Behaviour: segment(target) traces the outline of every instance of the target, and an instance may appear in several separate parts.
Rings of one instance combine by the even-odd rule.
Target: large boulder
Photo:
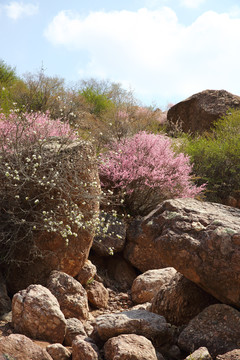
[[[117,359],[126,360],[158,360],[157,357],[156,352],[150,340],[149,340],[143,336],[133,334],[124,335],[120,335],[112,338],[107,341],[104,346],[104,352],[106,360],[113,360]]]
[[[178,341],[180,348],[188,352],[192,352],[200,347],[206,347],[213,358],[214,358],[218,355],[223,354],[232,350],[239,348],[240,328],[240,312],[230,306],[223,304],[216,304],[205,308],[202,312],[192,319],[184,330],[180,334]]]
[[[73,340],[72,345],[72,360],[101,360],[101,358],[99,350],[96,344],[89,338],[82,336],[79,335]]]
[[[97,272],[96,266],[89,260],[87,260],[84,265],[81,269],[77,276],[77,279],[83,286],[86,285],[93,280]]]
[[[57,270],[51,272],[47,285],[48,288],[57,299],[61,310],[66,318],[71,318],[75,317],[81,319],[87,319],[89,315],[88,303],[88,299],[86,291],[80,283],[75,279],[71,276]]]
[[[153,265],[164,263],[174,268],[190,280],[195,283],[223,303],[231,304],[240,308],[240,210],[230,207],[215,203],[203,202],[192,199],[176,199],[165,201],[154,211],[142,220],[141,227],[144,238],[149,233],[155,234],[150,237],[151,246],[154,246],[155,252],[151,254]]]
[[[78,274],[88,257],[90,249],[92,245],[94,234],[93,230],[76,227],[75,232],[78,236],[69,235],[67,243],[65,237],[61,236],[59,232],[49,232],[42,230],[36,231],[35,238],[32,239],[34,251],[28,248],[23,244],[17,248],[13,256],[17,260],[6,266],[6,273],[8,274],[7,283],[9,291],[13,294],[19,290],[23,289],[32,284],[37,283],[46,286],[46,282],[49,275],[52,270],[57,270],[62,271],[74,277]],[[66,188],[66,194],[61,193],[62,202],[65,198],[69,200],[69,191],[72,191],[71,196],[71,200],[79,209],[84,216],[84,221],[91,221],[97,216],[99,209],[99,199],[100,189],[97,165],[95,154],[93,148],[89,143],[82,141],[74,141],[63,146],[62,142],[59,139],[53,140],[47,142],[43,149],[46,159],[56,160],[56,167],[60,162],[62,167],[69,167],[68,162],[74,163],[74,169],[75,173],[63,174],[67,177],[68,188]],[[68,224],[70,216],[65,210],[61,216],[61,222]],[[49,194],[46,190],[46,210],[49,199]],[[81,188],[76,190],[71,187],[81,184]],[[31,250],[35,256],[35,258],[30,257],[29,253]],[[36,192],[42,190],[37,188],[32,190]],[[28,255],[29,261],[25,261]],[[57,193],[58,189],[53,189]]]
[[[240,108],[240,97],[232,94],[224,90],[206,90],[193,95],[185,100],[180,102],[173,106],[169,109],[167,115],[167,119],[169,123],[169,130],[172,130],[177,124],[181,124],[183,132],[196,132],[201,133],[209,130],[212,126],[214,121],[218,120],[221,116],[225,115],[230,108]]]
[[[89,303],[94,307],[97,308],[101,309],[102,308],[106,308],[108,305],[109,293],[108,291],[103,284],[95,280],[94,281],[87,285],[86,288],[87,295]]]
[[[156,248],[155,244],[155,240],[158,236],[159,231],[159,227],[157,223],[156,224],[149,221],[150,215],[145,216],[147,217],[141,218],[137,218],[132,221],[127,228],[126,243],[124,251],[124,256],[126,260],[143,273],[149,270],[154,269],[159,269],[168,267],[167,263],[163,262],[163,261]]]
[[[71,352],[61,344],[57,343],[53,344],[51,344],[46,347],[46,350],[52,358],[54,360],[70,360],[71,356]]]
[[[240,358],[240,349],[238,348],[221,355],[218,355],[216,358],[216,360],[239,360]]]
[[[187,356],[185,360],[212,360],[212,358],[208,351],[209,350],[205,347],[201,347],[192,353],[188,356]]]
[[[41,285],[30,285],[26,290],[22,290],[15,294],[12,301],[12,321],[15,331],[21,333],[34,339],[44,340],[50,342],[63,343],[66,330],[66,321],[55,296],[46,288]]]
[[[75,318],[68,318],[70,319],[66,319],[66,332],[64,341],[64,345],[69,346],[71,346],[73,341],[76,337],[76,336],[81,335],[87,337],[87,335],[85,331],[83,323],[79,319]]]
[[[172,338],[172,330],[170,325],[166,322],[165,318],[159,315],[149,312],[145,310],[130,310],[117,313],[105,314],[101,315],[96,318],[96,323],[95,328],[101,340],[105,341],[113,337],[117,336],[121,334],[133,334],[142,335],[151,340],[158,340],[158,344],[163,344]]]
[[[194,283],[186,278],[181,274],[177,272],[171,279],[169,282],[164,284],[159,290],[155,296],[152,301],[151,311],[160,315],[164,316],[168,323],[170,323],[173,325],[180,326],[186,324],[199,313],[205,308],[210,305],[219,302],[213,297],[207,293],[199,287]]]
[[[10,334],[12,335],[1,337],[0,340],[0,359],[7,360],[5,359],[24,360],[30,359],[33,360],[52,360],[52,358],[45,349],[36,344],[30,339],[24,335],[18,334]],[[7,355],[1,358],[1,354]]]
[[[169,268],[149,270],[138,276],[133,282],[131,289],[131,293],[132,299],[135,303],[140,304],[150,302],[158,292],[164,285],[169,283],[176,273],[176,269],[170,267]]]

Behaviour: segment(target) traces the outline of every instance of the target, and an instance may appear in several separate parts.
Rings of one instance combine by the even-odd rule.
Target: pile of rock
[[[0,341],[0,359],[7,359],[7,354],[15,359],[54,360],[70,359],[127,360],[201,360],[238,360],[240,356],[240,210],[222,205],[197,201],[192,199],[176,199],[166,201],[146,217],[134,220],[128,227],[123,250],[113,257],[106,253],[104,257],[95,256],[97,268],[88,260],[75,278],[60,271],[55,270],[51,272],[45,286],[33,284],[15,293],[11,304],[2,278],[0,301],[0,313],[4,314],[12,309],[12,320],[5,314],[0,327],[1,332]],[[98,274],[97,267],[107,265],[115,280],[115,285],[124,286],[116,282],[116,277],[132,280],[124,283],[126,290],[120,292]],[[116,264],[128,264],[128,268],[121,267]],[[131,276],[124,276],[130,268]]]
[[[220,303],[177,272],[172,268],[150,270],[137,277],[133,283],[131,291],[134,302],[139,304],[127,310],[111,312],[107,311],[108,290],[101,284],[102,292],[102,305],[99,295],[99,289],[95,294],[94,304],[98,303],[101,314],[94,318],[92,310],[88,303],[88,291],[77,280],[66,274],[56,271],[52,272],[49,278],[48,288],[41,285],[31,285],[26,289],[15,294],[12,301],[12,328],[0,338],[0,353],[10,356],[15,359],[51,360],[75,359],[104,360],[126,359],[146,360],[183,359],[192,360],[209,359],[224,360],[237,359],[240,354],[239,344],[240,330],[240,315],[239,311],[228,305]],[[90,297],[94,296],[93,290]],[[186,355],[191,353],[191,358]],[[91,266],[88,261],[87,267]],[[189,286],[190,291],[186,292]]]

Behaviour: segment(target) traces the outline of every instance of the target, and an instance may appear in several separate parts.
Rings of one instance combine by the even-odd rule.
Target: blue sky
[[[20,76],[27,72],[35,72],[43,66],[47,75],[63,77],[67,83],[89,78],[108,79],[114,82],[120,82],[124,87],[133,89],[136,97],[142,101],[143,105],[153,105],[164,109],[168,103],[176,103],[197,92],[207,89],[224,89],[240,96],[240,72],[239,68],[240,50],[240,0],[120,0],[26,0],[18,1],[0,0],[0,58],[15,68]]]

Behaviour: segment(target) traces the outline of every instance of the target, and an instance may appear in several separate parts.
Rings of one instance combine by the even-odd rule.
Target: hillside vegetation
[[[160,110],[140,105],[133,92],[122,88],[121,84],[108,81],[101,81],[94,79],[83,80],[70,86],[66,85],[64,79],[46,76],[43,69],[33,74],[29,73],[20,78],[14,69],[7,65],[4,61],[0,61],[0,105],[2,121],[14,122],[16,118],[27,119],[28,113],[43,114],[56,123],[57,128],[59,123],[70,126],[78,138],[90,141],[94,146],[101,159],[100,172],[103,190],[108,199],[118,198],[118,206],[114,207],[133,214],[142,214],[153,207],[145,206],[145,211],[141,210],[151,199],[155,199],[152,206],[157,205],[157,201],[171,197],[192,196],[201,196],[202,199],[220,202],[224,202],[230,196],[238,196],[240,191],[240,112],[235,110],[230,112],[215,124],[213,130],[200,136],[196,134],[185,134],[178,128],[167,133],[166,114]],[[2,139],[0,148],[5,151]],[[162,195],[155,197],[156,191]]]

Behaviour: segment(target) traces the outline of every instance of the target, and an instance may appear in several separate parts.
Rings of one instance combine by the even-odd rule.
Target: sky
[[[123,88],[133,90],[135,97],[141,101],[142,105],[159,107],[164,110],[169,103],[174,104],[198,92],[208,89],[224,89],[240,96],[240,0],[75,0],[26,0],[18,1],[0,0],[0,59],[16,69],[17,75],[22,76],[28,72],[35,73],[43,67],[46,75],[64,78],[67,85],[91,78],[108,80],[122,84]]]

